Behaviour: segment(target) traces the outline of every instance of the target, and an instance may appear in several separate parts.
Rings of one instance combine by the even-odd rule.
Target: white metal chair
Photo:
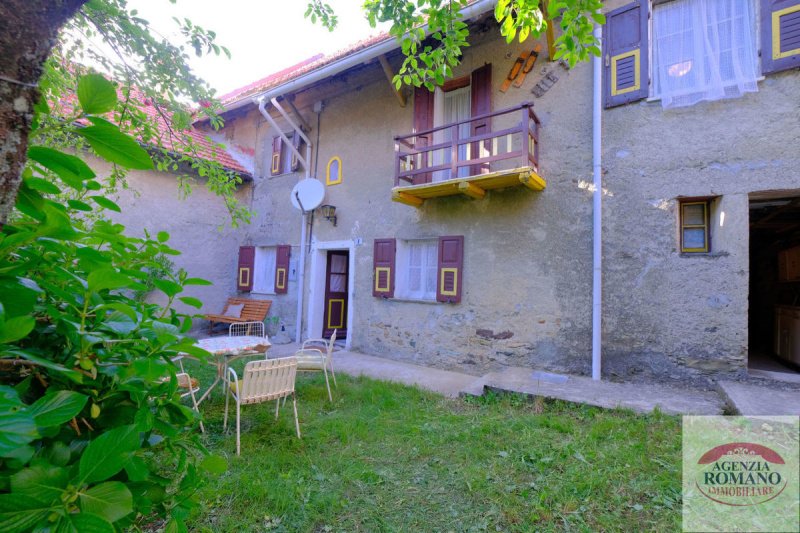
[[[264,323],[257,321],[253,321],[249,322],[244,322],[234,323],[229,326],[229,336],[253,336],[265,338],[267,337]]]
[[[276,359],[251,361],[247,363],[244,369],[243,377],[240,382],[234,368],[228,368],[228,376],[226,376],[226,389],[227,389],[223,427],[227,428],[229,397],[233,396],[236,403],[236,453],[240,456],[240,413],[241,405],[261,403],[276,400],[275,419],[279,418],[280,400],[292,396],[296,431],[298,438],[301,438],[297,409],[295,390],[295,384],[297,368],[297,359],[293,357]]]
[[[328,375],[329,368],[336,387],[337,386],[333,364],[333,351],[337,333],[335,329],[329,340],[323,339],[309,339],[303,342],[300,349],[294,354],[298,361],[298,372],[321,371],[324,373],[329,400],[332,402],[332,396],[329,384]]]
[[[196,393],[200,391],[199,381],[191,377],[184,369],[182,356],[178,356],[171,360],[178,365],[180,372],[176,373],[176,377],[178,388],[187,391],[180,394],[181,398],[190,397],[195,411],[200,413],[198,403],[196,397]],[[201,419],[199,426],[203,434],[204,432],[204,426]]]

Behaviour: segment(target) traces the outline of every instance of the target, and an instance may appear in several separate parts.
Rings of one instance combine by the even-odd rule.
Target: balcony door
[[[444,126],[466,120],[471,117],[471,86],[468,77],[466,86],[450,90],[445,87],[437,87],[434,96],[434,127]],[[452,149],[445,149],[434,152],[433,157],[433,165],[452,162]],[[434,145],[453,141],[453,128],[448,128],[434,133]],[[443,181],[454,177],[450,169],[434,172],[432,177],[434,182]],[[458,125],[458,139],[469,138],[471,129],[469,122]],[[470,146],[465,144],[458,147],[458,157],[459,161],[467,160]],[[467,177],[471,171],[468,166],[458,168],[457,177]]]
[[[491,73],[491,64],[486,64],[475,70],[468,76],[447,81],[432,93],[424,87],[415,89],[414,108],[414,130],[420,132],[488,114],[492,110],[491,99],[492,90]],[[441,181],[489,172],[488,163],[460,167],[455,177],[450,169],[426,173],[415,174],[412,184],[417,184]],[[448,148],[429,152],[421,152],[415,164],[420,169],[452,162],[452,149]],[[461,162],[491,155],[490,141],[482,141],[458,146],[458,157]],[[463,139],[491,132],[490,118],[469,121],[458,127],[458,138]],[[454,133],[451,127],[430,133],[417,136],[415,141],[417,149],[451,141]]]

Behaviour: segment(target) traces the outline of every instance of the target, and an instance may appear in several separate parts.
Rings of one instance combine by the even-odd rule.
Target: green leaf
[[[91,169],[84,161],[77,157],[69,155],[54,149],[40,146],[32,146],[28,148],[28,157],[37,162],[57,175],[69,186],[77,189],[83,189],[83,181],[95,177],[95,173]]]
[[[33,528],[39,522],[47,517],[50,512],[50,507],[28,497],[16,494],[0,494],[0,531],[7,533],[13,533],[27,531]]]
[[[187,297],[179,297],[178,299],[182,302],[186,304],[196,308],[199,309],[203,306],[203,302],[197,298],[191,297],[185,296]]]
[[[137,456],[133,456],[129,462],[125,467],[125,470],[129,480],[136,482],[148,479],[150,473],[146,463],[143,459]]]
[[[214,284],[210,281],[205,279],[199,278],[188,278],[183,282],[185,286],[192,285],[200,285],[209,286]]]
[[[107,198],[100,196],[90,196],[90,198],[96,202],[100,206],[113,211],[117,212],[121,212],[120,207],[116,203],[112,201]]]
[[[96,125],[77,129],[76,133],[84,137],[99,156],[109,161],[131,169],[150,170],[154,168],[153,163],[148,153],[131,137],[122,133],[116,127],[103,125]]]
[[[0,322],[0,343],[10,343],[26,337],[33,329],[35,325],[35,319],[31,316],[19,316],[7,320],[4,322]]]
[[[212,474],[222,474],[226,472],[228,467],[228,463],[223,457],[216,455],[208,455],[199,464],[200,468]]]
[[[61,518],[56,529],[60,533],[115,533],[115,528],[109,521],[97,515],[83,512],[85,513],[72,514]]]
[[[42,427],[55,426],[60,425],[70,420],[78,414],[83,408],[88,400],[87,396],[73,391],[61,390],[46,395],[38,399],[28,410],[34,417],[37,426]]]
[[[77,95],[83,111],[88,114],[101,114],[113,110],[117,100],[116,90],[113,84],[107,80],[102,75],[96,74],[89,74],[81,77],[78,82]]]
[[[166,294],[167,296],[172,297],[183,291],[183,287],[177,283],[168,280],[160,279],[153,280],[153,285],[160,290]]]
[[[47,467],[43,465],[37,465],[21,470],[10,477],[11,492],[35,499],[44,504],[50,504],[60,498],[69,481],[67,469],[57,467]]]
[[[77,210],[90,212],[94,209],[91,206],[81,201],[72,199],[68,199],[67,202],[70,207]]]
[[[99,484],[85,491],[80,493],[80,504],[82,511],[96,515],[106,519],[110,522],[114,522],[133,512],[133,498],[131,493],[124,483],[116,481],[112,481]]]
[[[47,180],[40,178],[33,177],[29,177],[24,180],[30,188],[37,191],[48,194],[58,194],[62,191],[56,186]]]
[[[132,452],[140,446],[140,440],[138,431],[132,424],[113,429],[101,435],[89,444],[81,457],[79,465],[79,477],[82,482],[93,482],[105,480],[119,472],[127,463]]]
[[[118,272],[112,268],[105,268],[91,272],[88,277],[88,288],[92,291],[99,291],[105,289],[115,289],[125,287],[131,284],[131,279],[127,276]]]
[[[158,241],[162,243],[168,241],[170,237],[169,233],[165,231],[162,231],[158,232],[157,237]]]

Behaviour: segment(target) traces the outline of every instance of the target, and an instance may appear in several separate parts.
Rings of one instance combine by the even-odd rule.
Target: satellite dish
[[[298,182],[291,191],[291,202],[294,207],[304,212],[311,211],[317,208],[322,202],[324,198],[325,192],[324,186],[319,180],[311,178],[305,178]]]

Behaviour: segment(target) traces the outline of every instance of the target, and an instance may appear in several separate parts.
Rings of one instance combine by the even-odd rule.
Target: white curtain
[[[407,290],[406,298],[426,300],[436,300],[436,277],[438,266],[438,241],[408,241]]]
[[[276,247],[257,247],[256,249],[254,265],[253,292],[258,293],[265,293],[269,294],[274,293],[274,287],[276,263]]]
[[[653,18],[653,72],[654,96],[661,98],[662,106],[666,108],[692,105],[700,101],[739,97],[744,93],[757,91],[758,64],[755,25],[755,9],[752,0],[676,0],[655,7]]]
[[[471,115],[471,95],[470,86],[446,92],[438,88],[434,100],[434,106],[440,108],[434,110],[435,127],[451,124],[463,120],[469,119]],[[453,161],[450,149],[435,151],[433,160],[436,165]],[[450,128],[434,133],[434,144],[452,141],[452,132]],[[452,178],[450,170],[433,172],[433,181],[441,181]],[[459,125],[459,139],[470,137],[470,123]],[[467,145],[461,145],[459,149],[459,159],[464,160],[467,156]],[[458,177],[464,177],[469,175],[469,167],[461,167],[458,172]]]

